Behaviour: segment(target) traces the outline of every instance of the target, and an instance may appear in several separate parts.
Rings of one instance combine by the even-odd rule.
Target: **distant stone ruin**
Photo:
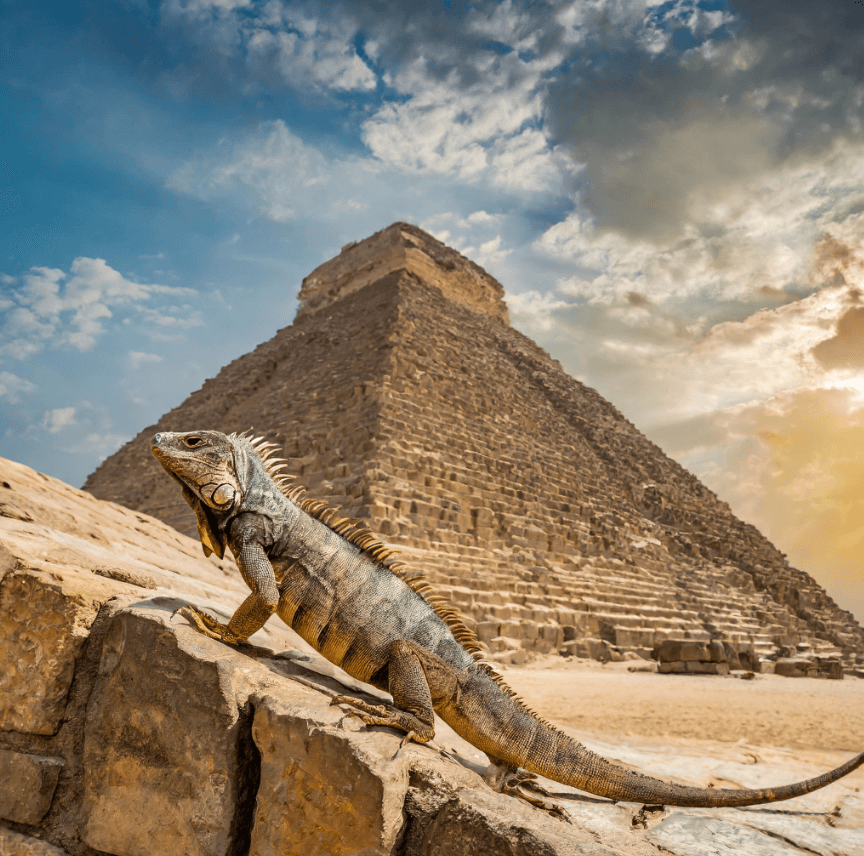
[[[303,281],[296,322],[233,363],[106,461],[86,480],[86,491],[153,515],[189,535],[196,529],[192,513],[149,453],[149,438],[158,430],[245,430],[251,426],[281,446],[290,468],[318,496],[338,506],[343,516],[361,518],[458,604],[496,660],[516,663],[533,653],[559,652],[602,659],[649,655],[664,639],[719,642],[760,662],[786,658],[841,661],[848,670],[864,662],[864,630],[809,575],[794,568],[755,528],[737,519],[725,503],[652,443],[596,392],[570,377],[536,344],[509,326],[502,286],[481,268],[416,227],[397,222],[320,266]]]

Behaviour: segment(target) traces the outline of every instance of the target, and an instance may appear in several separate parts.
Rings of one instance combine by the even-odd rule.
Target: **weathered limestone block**
[[[538,635],[536,640],[531,647],[536,651],[540,653],[548,653],[559,650],[563,643],[563,630],[560,625],[548,623],[538,625]]]
[[[508,637],[498,636],[489,641],[489,648],[492,653],[499,653],[519,648],[521,644],[521,640],[515,639]]]
[[[708,644],[708,648],[709,660],[716,663],[727,662],[729,658],[726,649],[722,641],[714,640]]]
[[[104,602],[114,595],[131,590],[113,581],[85,572],[64,568],[62,572],[47,572],[36,570],[18,570],[8,573],[0,583],[0,650],[4,651],[0,665],[0,729],[46,735],[54,734],[59,727],[72,681],[75,662],[87,640],[90,628]]]
[[[836,680],[842,680],[844,676],[842,662],[839,660],[831,658],[823,658],[819,657],[817,661],[820,677],[825,677]]]
[[[614,626],[614,641],[617,646],[623,648],[650,648],[654,645],[655,630],[648,628],[639,628]]]
[[[675,813],[647,832],[647,838],[667,852],[680,856],[716,856],[720,854],[735,854],[739,856],[800,856],[802,850],[794,844],[776,836],[772,836],[746,825],[733,823],[713,817],[704,817]]]
[[[500,630],[501,624],[497,621],[480,621],[476,627],[476,633],[481,642],[489,642],[500,635]]]
[[[293,682],[253,702],[255,708],[253,737],[261,755],[261,777],[249,856],[280,856],[318,854],[333,856],[372,856],[391,853],[403,823],[403,806],[408,786],[409,759],[405,752],[396,755],[401,738],[393,731],[380,729],[351,731],[338,727],[345,716],[339,708],[328,706],[327,696]]]
[[[607,662],[612,659],[612,649],[608,642],[604,640],[594,639],[589,638],[587,639],[577,639],[564,643],[561,648],[562,655],[568,655],[586,659],[594,659],[603,662]]]
[[[688,661],[686,664],[687,673],[698,674],[728,675],[730,670],[728,663],[722,662],[700,662]]]
[[[711,661],[711,652],[707,644],[686,640],[666,639],[655,648],[655,658],[662,662],[683,661]]]
[[[18,752],[8,749],[0,749],[0,817],[19,823],[31,825],[37,825],[49,810],[63,763],[63,759]]]
[[[608,847],[598,842],[595,836],[583,829],[545,816],[516,801],[507,802],[486,788],[461,789],[439,809],[432,822],[427,825],[419,842],[410,842],[407,856],[476,856],[480,854],[505,854],[509,856],[610,856],[624,852],[616,846]],[[643,850],[630,849],[630,853],[649,853],[647,848]]]
[[[247,788],[255,773],[248,715],[244,717],[235,682],[242,674],[268,671],[257,663],[198,633],[178,618],[171,622],[171,609],[180,603],[158,598],[119,612],[106,633],[97,680],[88,704],[84,748],[83,839],[92,848],[120,856],[175,856],[184,852],[198,856],[225,856],[235,847]]]
[[[39,839],[6,829],[0,828],[0,856],[69,856],[66,851]]]
[[[776,661],[774,665],[774,673],[786,677],[806,677],[810,674],[816,672],[816,665],[810,660],[803,658],[781,658]]]

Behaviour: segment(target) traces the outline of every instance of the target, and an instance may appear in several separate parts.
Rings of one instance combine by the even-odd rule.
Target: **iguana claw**
[[[222,623],[193,606],[185,606],[176,610],[173,615],[179,615],[189,620],[203,634],[218,641],[237,644],[245,641],[229,629],[227,625]]]
[[[514,769],[512,766],[492,763],[483,774],[484,780],[494,789],[506,794],[517,797],[542,810],[568,823],[572,822],[568,814],[558,805],[550,799],[542,799],[551,795],[537,780],[536,775],[523,769]]]

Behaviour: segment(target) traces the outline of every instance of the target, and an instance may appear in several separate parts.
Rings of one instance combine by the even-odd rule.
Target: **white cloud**
[[[76,425],[75,416],[76,411],[74,407],[67,407],[63,408],[57,408],[46,412],[43,423],[43,426],[51,433],[56,433],[68,427]]]
[[[332,175],[328,161],[316,148],[307,145],[289,130],[283,121],[278,120],[261,124],[255,133],[235,145],[227,155],[213,160],[187,164],[169,178],[168,185],[171,189],[208,199],[247,188],[252,190],[264,215],[278,222],[286,222],[298,214],[297,204],[302,209],[310,197],[310,188],[329,183]]]
[[[479,247],[475,248],[471,246],[464,249],[463,253],[482,267],[492,272],[499,265],[512,253],[512,249],[503,247],[502,239],[500,235],[496,235],[495,237],[482,243]]]
[[[35,267],[22,277],[22,287],[12,292],[0,327],[3,343],[0,347],[0,355],[23,359],[40,352],[47,343],[57,346],[67,345],[81,351],[89,351],[104,331],[103,321],[113,317],[112,309],[145,301],[156,295],[170,297],[188,297],[198,294],[194,289],[136,282],[125,277],[101,259],[79,257],[73,261],[68,275],[59,269]],[[162,323],[154,316],[155,323]]]
[[[555,298],[551,295],[534,290],[514,294],[507,291],[506,301],[514,325],[535,333],[551,330],[555,324],[554,312],[567,306],[566,302]]]
[[[163,358],[159,355],[146,353],[147,352],[129,351],[129,358],[133,368],[137,368],[146,363],[155,363],[162,362]]]
[[[142,306],[138,306],[138,311],[146,320],[161,327],[169,327],[181,329],[186,329],[205,325],[199,310],[193,310],[187,306],[179,307],[174,310],[175,314],[166,314],[158,310]]]
[[[498,188],[520,192],[562,191],[562,183],[572,170],[569,160],[559,155],[542,129],[543,99],[543,75],[549,66],[549,59],[524,61],[514,53],[503,55],[489,52],[472,55],[470,73],[477,81],[466,85],[456,68],[444,79],[432,74],[423,55],[393,75],[390,84],[408,99],[398,103],[385,103],[363,126],[363,140],[373,155],[385,163],[404,172],[453,176],[464,182],[488,181]]]
[[[762,401],[796,389],[821,387],[845,372],[826,373],[812,355],[813,348],[830,336],[833,324],[854,301],[855,289],[844,286],[826,288],[809,296],[774,309],[761,310],[741,321],[730,321],[715,325],[701,341],[664,356],[647,367],[656,377],[665,392],[659,391],[655,419],[662,413],[664,421],[693,418],[700,414],[751,401]]]
[[[165,15],[190,26],[190,35],[213,51],[240,58],[255,79],[275,80],[298,91],[371,91],[377,87],[376,75],[358,54],[354,46],[357,29],[350,21],[342,18],[329,19],[314,17],[295,5],[271,1],[263,4],[254,4],[248,0],[169,0],[162,5]]]
[[[100,433],[93,432],[86,435],[81,442],[77,443],[77,449],[82,451],[95,452],[98,457],[98,462],[100,463],[122,446],[131,440],[133,436],[108,431],[104,431]]]
[[[377,79],[373,72],[357,54],[347,39],[326,29],[319,30],[317,23],[311,32],[274,31],[261,28],[252,30],[248,35],[247,48],[251,64],[265,62],[276,68],[286,83],[293,88],[308,86],[319,89],[331,89],[339,91],[367,91],[376,89]]]
[[[631,291],[638,291],[657,301],[672,301],[697,296],[719,300],[749,300],[767,291],[797,293],[816,287],[810,282],[814,245],[827,232],[855,246],[864,228],[864,147],[846,143],[837,145],[821,162],[796,162],[762,174],[708,198],[691,200],[691,214],[676,238],[657,242],[626,236],[614,231],[598,229],[584,214],[575,213],[546,231],[534,244],[537,252],[564,261],[574,270],[573,276],[560,278],[563,293],[607,305]]]
[[[0,371],[0,398],[4,397],[12,404],[18,403],[21,394],[29,394],[35,391],[37,388],[34,384],[11,373],[6,371]]]

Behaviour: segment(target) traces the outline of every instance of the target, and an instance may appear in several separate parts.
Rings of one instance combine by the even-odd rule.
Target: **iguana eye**
[[[192,436],[190,437],[184,438],[184,444],[189,448],[194,448],[199,446],[205,443],[205,440],[203,438],[196,436]]]

